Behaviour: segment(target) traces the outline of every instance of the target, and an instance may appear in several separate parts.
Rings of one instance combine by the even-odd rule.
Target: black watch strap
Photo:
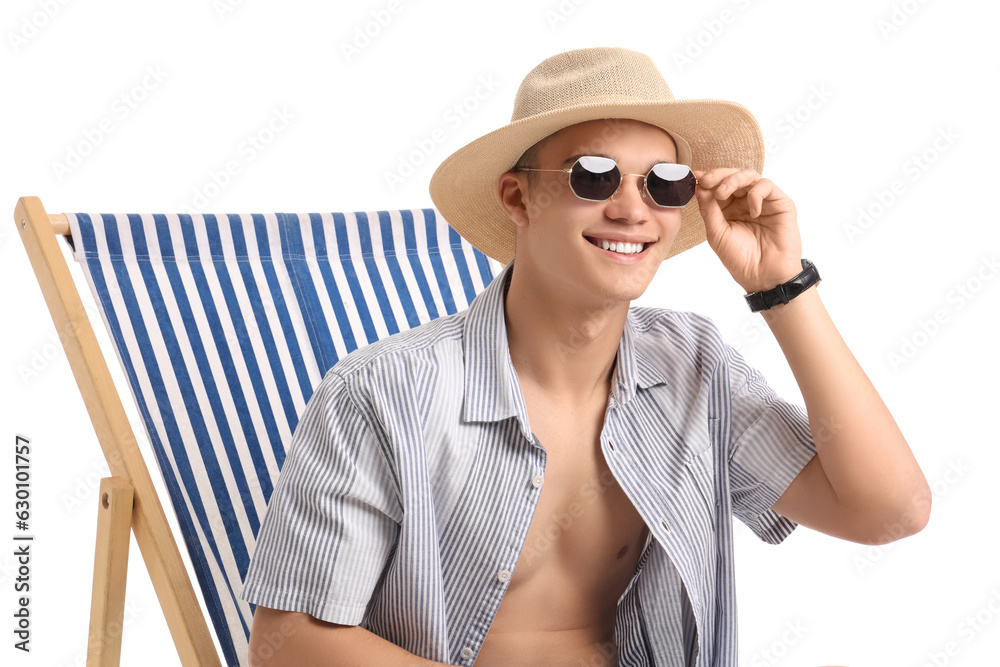
[[[814,264],[806,259],[802,259],[801,264],[804,270],[790,280],[771,289],[745,295],[746,300],[752,312],[756,312],[769,309],[774,306],[781,304],[785,304],[812,286],[820,282],[821,278]]]

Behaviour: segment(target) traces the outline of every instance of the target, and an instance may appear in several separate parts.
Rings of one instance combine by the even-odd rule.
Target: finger
[[[751,213],[752,217],[757,217],[762,214],[764,203],[766,201],[779,201],[787,196],[769,179],[762,179],[749,189],[747,196],[748,200],[748,207]]]
[[[720,180],[720,184],[729,184],[735,189],[752,183],[763,178],[755,169],[745,168],[726,175]]]
[[[756,219],[761,214],[764,200],[770,197],[775,188],[772,182],[767,179],[760,179],[746,193],[748,209],[751,217]]]
[[[739,197],[744,195],[749,187],[761,178],[757,171],[750,169],[743,169],[727,175],[720,179],[714,188],[717,198],[722,199],[735,196]]]
[[[696,195],[701,215],[704,222],[706,233],[706,237],[711,247],[715,247],[717,240],[725,231],[728,227],[728,223],[725,218],[718,203],[710,190],[699,190]]]
[[[740,169],[723,167],[700,171],[693,171],[700,185],[708,189],[713,189],[725,178],[740,171]]]

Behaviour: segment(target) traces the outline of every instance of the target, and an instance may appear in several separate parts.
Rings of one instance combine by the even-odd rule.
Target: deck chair
[[[47,214],[37,197],[20,198],[14,218],[112,474],[101,486],[87,665],[114,665],[119,663],[129,531],[135,536],[182,664],[201,667],[221,664],[188,574],[76,288],[57,238],[64,237],[90,285],[149,438],[226,663],[245,666],[253,608],[239,596],[258,530],[299,415],[327,369],[348,352],[391,334],[465,308],[503,267],[468,244],[432,209],[345,213],[204,215],[148,214]]]

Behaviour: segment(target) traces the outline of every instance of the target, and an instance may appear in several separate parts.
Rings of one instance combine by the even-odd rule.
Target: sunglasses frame
[[[694,197],[693,192],[690,200],[681,205],[666,205],[658,203],[652,196],[648,189],[647,179],[656,167],[662,164],[685,166],[695,180],[695,187],[697,187],[698,181],[690,167],[681,163],[662,162],[653,165],[646,174],[628,173],[623,173],[615,160],[604,156],[593,156],[585,155],[578,157],[570,167],[561,169],[544,169],[525,167],[518,167],[512,170],[516,172],[541,172],[564,173],[569,174],[568,182],[571,190],[577,198],[586,201],[602,202],[612,200],[622,188],[626,176],[635,176],[643,178],[643,194],[655,205],[661,208],[684,208]],[[610,160],[619,173],[620,179],[618,186],[613,193],[604,199],[594,199],[582,196],[574,189],[572,181],[572,171],[584,158],[596,158]]]

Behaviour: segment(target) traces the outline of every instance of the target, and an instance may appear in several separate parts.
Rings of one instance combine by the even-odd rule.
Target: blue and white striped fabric
[[[83,267],[126,374],[166,484],[228,665],[246,665],[251,608],[239,595],[260,524],[297,421],[323,374],[348,352],[433,319],[465,309],[502,267],[469,245],[432,209],[365,213],[206,215],[69,214],[75,257]]]
[[[263,606],[308,613],[327,622],[359,625],[418,656],[455,665],[473,665],[523,553],[546,475],[546,450],[533,433],[510,354],[504,321],[503,288],[511,263],[467,310],[376,343],[343,359],[325,377],[303,415],[261,532],[242,595]],[[644,551],[616,607],[615,639],[621,667],[738,667],[732,516],[740,518],[760,539],[776,545],[796,526],[770,508],[816,452],[804,410],[778,398],[761,376],[722,340],[716,327],[704,316],[661,309],[631,308],[619,346],[610,399],[599,443],[611,473],[651,531]]]

